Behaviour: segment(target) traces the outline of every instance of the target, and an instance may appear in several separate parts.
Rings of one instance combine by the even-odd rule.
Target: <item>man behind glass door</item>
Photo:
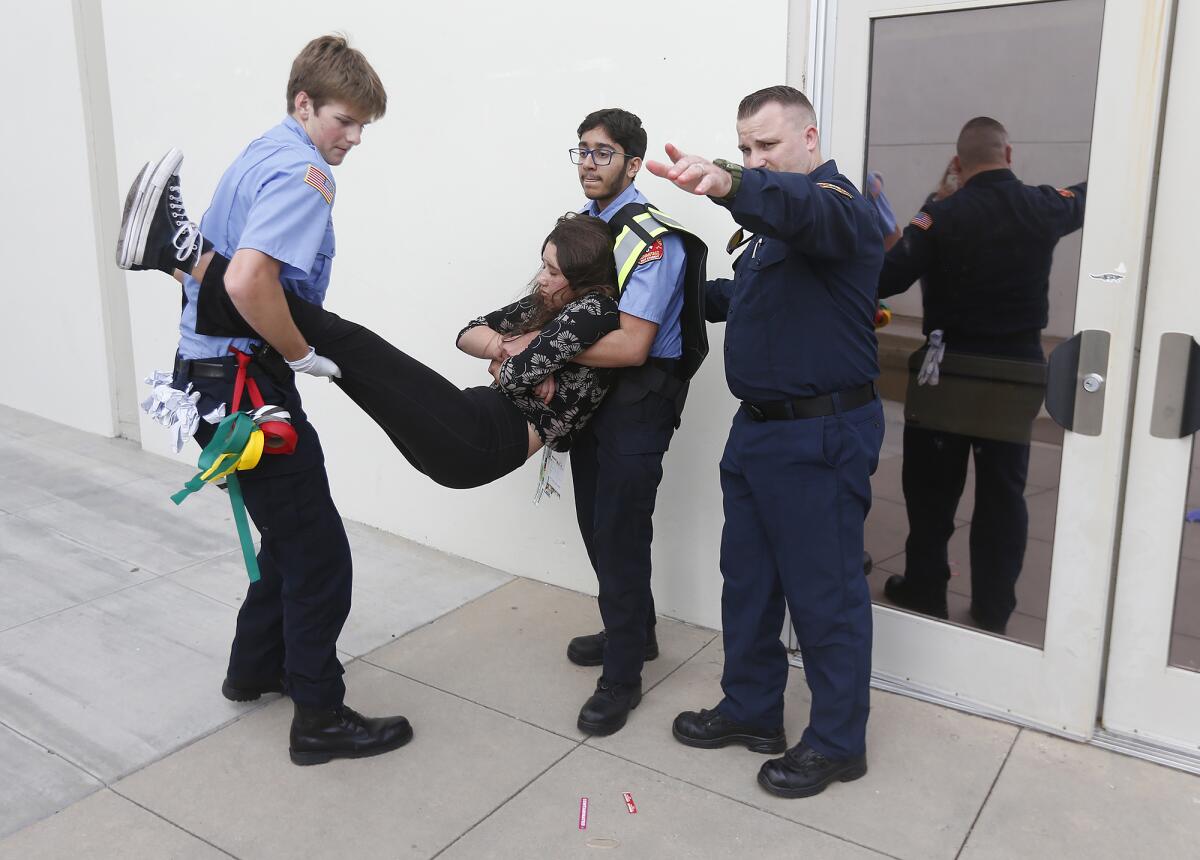
[[[1086,182],[1066,188],[1024,185],[1011,170],[1012,149],[1006,128],[994,118],[976,116],[961,129],[952,166],[961,189],[943,199],[928,199],[886,256],[879,282],[879,299],[902,293],[923,278],[923,332],[931,341],[912,356],[916,377],[906,397],[902,482],[909,525],[904,575],[892,575],[885,584],[885,596],[897,606],[947,619],[948,545],[971,454],[975,464],[975,504],[970,528],[971,616],[982,629],[1003,634],[1016,604],[1015,586],[1022,567],[1028,532],[1028,513],[1024,496],[1033,422],[1041,405],[1045,360],[1040,339],[1049,315],[1049,277],[1055,244],[1083,224]]]

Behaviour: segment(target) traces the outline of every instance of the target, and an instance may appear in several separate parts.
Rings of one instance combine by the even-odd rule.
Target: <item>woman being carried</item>
[[[461,389],[366,328],[284,291],[294,323],[311,347],[340,368],[339,387],[380,426],[410,463],[437,483],[450,488],[470,488],[489,483],[514,470],[545,445],[563,452],[594,412],[613,381],[613,371],[570,363],[574,357],[619,326],[611,232],[600,219],[570,215],[560,218],[542,245],[542,264],[528,295],[516,302],[471,321],[457,336],[460,350],[491,361],[492,386]],[[200,282],[200,317],[207,317],[208,334],[258,337],[237,312],[222,286],[229,258],[209,251],[191,268],[190,275]],[[126,204],[121,236],[132,211],[155,211],[159,201],[139,200],[136,180]],[[519,353],[504,358],[503,342],[533,333]],[[263,348],[255,359],[266,366],[285,366],[276,352]],[[163,258],[155,247],[148,247],[134,263]],[[217,404],[201,404],[202,415]]]

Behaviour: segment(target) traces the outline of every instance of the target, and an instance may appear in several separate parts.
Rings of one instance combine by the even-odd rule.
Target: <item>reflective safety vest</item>
[[[704,312],[707,247],[703,241],[676,221],[651,205],[633,202],[619,209],[608,222],[614,236],[614,254],[618,278],[618,291],[622,292],[643,253],[660,237],[668,233],[678,235],[683,241],[686,253],[686,264],[683,284],[684,298],[681,320],[682,353],[674,373],[682,382],[690,379],[702,363],[709,350]]]

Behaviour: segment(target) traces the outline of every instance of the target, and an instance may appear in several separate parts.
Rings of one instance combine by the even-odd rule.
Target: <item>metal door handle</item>
[[[1047,368],[1046,408],[1053,420],[1066,429],[1082,435],[1097,436],[1102,432],[1105,391],[1105,381],[1111,336],[1108,332],[1100,330],[1083,330],[1059,345],[1049,356]]]
[[[1200,427],[1200,346],[1189,333],[1168,332],[1161,336],[1150,429],[1151,435],[1159,438],[1178,439],[1193,435]]]

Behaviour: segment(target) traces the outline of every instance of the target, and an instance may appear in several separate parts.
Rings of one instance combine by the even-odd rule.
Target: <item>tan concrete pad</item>
[[[678,711],[714,707],[721,698],[719,682],[724,655],[717,641],[666,680],[640,707],[635,721],[614,736],[589,740],[588,744],[844,839],[902,858],[952,858],[958,852],[1017,733],[1017,728],[872,690],[872,713],[868,728],[868,775],[858,781],[832,786],[816,797],[791,800],[772,797],[756,783],[758,769],[769,757],[734,746],[716,750],[697,750],[672,741],[671,724]],[[801,672],[793,669],[787,687],[785,722],[789,743],[797,743],[807,722],[809,696]]]
[[[985,860],[989,858],[1046,857],[1058,860],[1094,860],[1098,858],[1194,858],[1200,850],[1200,777],[1028,730],[1023,730],[962,853],[963,860]]]
[[[414,724],[414,740],[399,750],[367,759],[335,761],[321,766],[297,767],[288,760],[287,739],[292,710],[290,702],[280,700],[117,783],[115,790],[236,856],[249,858],[342,857],[360,859],[432,856],[513,795],[573,747],[573,743],[555,735],[357,660],[347,671],[348,704],[371,716],[403,712]]]
[[[516,580],[371,654],[364,659],[568,737],[583,738],[576,725],[579,710],[594,690],[601,668],[575,666],[566,659],[566,646],[572,636],[596,632],[601,626],[595,598],[527,580]],[[661,618],[657,628],[660,656],[643,668],[643,687],[647,690],[711,640],[716,632]],[[640,720],[639,711],[630,720]]]
[[[882,855],[593,749],[582,747],[566,757],[440,856],[449,860],[508,860],[564,860],[602,856],[645,858],[815,858],[868,860]],[[588,797],[588,828],[578,829],[580,797]],[[631,793],[637,812],[629,813],[622,792]]]
[[[0,632],[152,578],[154,574],[139,567],[98,553],[46,527],[12,515],[0,514],[0,618]]]
[[[0,839],[84,797],[103,786],[100,782],[74,765],[23,737],[5,726],[0,724]]]
[[[0,715],[9,726],[107,781],[155,759],[227,721],[250,706],[231,703],[219,696],[236,615],[233,610],[164,579],[155,579],[0,633]]]
[[[0,843],[0,860],[79,860],[133,860],[143,858],[170,858],[174,860],[208,860],[229,856],[111,791],[105,789],[49,818],[29,827]]]
[[[171,572],[201,560],[212,558],[239,547],[229,496],[214,487],[206,487],[177,506],[169,498],[184,484],[156,478],[141,478],[130,482],[25,510],[20,514],[25,518],[53,529],[75,540],[141,568],[160,574]]]

